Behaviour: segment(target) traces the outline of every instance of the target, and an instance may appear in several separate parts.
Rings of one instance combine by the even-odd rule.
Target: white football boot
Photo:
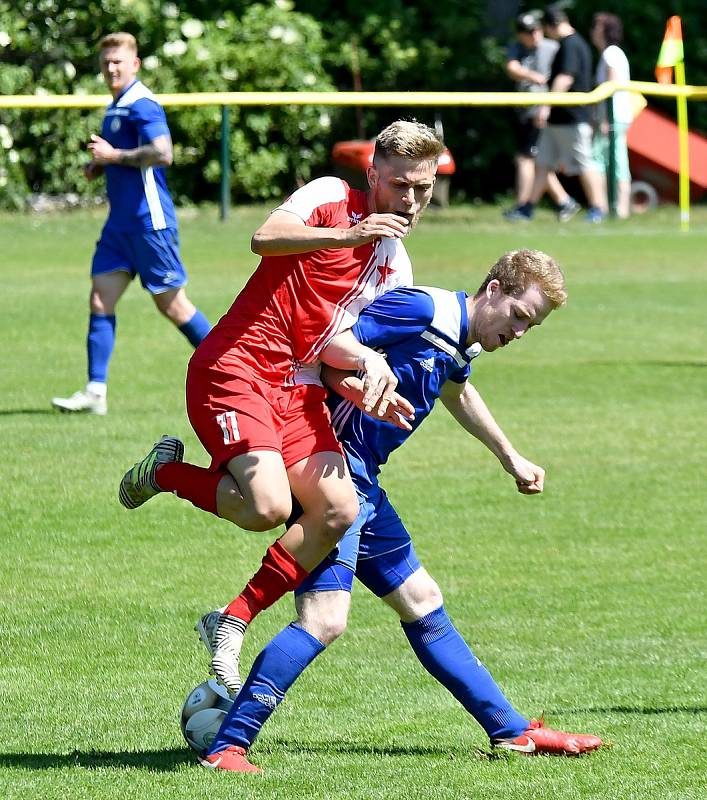
[[[234,696],[241,690],[241,680],[239,672],[239,661],[244,635],[248,624],[240,619],[223,613],[219,615],[213,641],[215,642],[211,665],[212,672],[220,683]]]
[[[211,611],[203,615],[197,622],[194,629],[198,633],[201,640],[211,656],[212,656],[215,649],[215,635],[221,613],[225,610],[225,605],[224,607]]]
[[[107,402],[106,397],[87,390],[80,390],[67,398],[56,397],[52,399],[51,403],[53,407],[63,412],[70,413],[89,413],[99,415],[105,415],[107,412]]]

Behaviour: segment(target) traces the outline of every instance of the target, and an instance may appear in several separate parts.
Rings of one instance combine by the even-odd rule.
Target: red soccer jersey
[[[227,370],[243,365],[253,374],[273,384],[319,383],[319,353],[332,337],[354,325],[360,312],[379,295],[398,286],[412,284],[412,268],[404,246],[399,239],[382,238],[356,248],[322,249],[302,254],[263,257],[258,267],[230,308],[199,346],[193,357],[201,365],[216,365]],[[339,178],[326,177],[315,180],[298,190],[279,208],[292,212],[311,227],[349,228],[359,223],[368,213],[366,193],[351,188]]]

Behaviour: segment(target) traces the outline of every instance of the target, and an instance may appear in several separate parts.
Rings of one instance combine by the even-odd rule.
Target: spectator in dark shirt
[[[553,170],[569,176],[578,175],[588,202],[587,221],[600,223],[605,218],[602,185],[592,167],[592,107],[585,105],[544,106],[539,109],[536,119],[542,130],[539,138],[535,180],[529,202],[516,208],[516,219],[532,219],[535,206],[545,191],[548,173]],[[564,10],[557,5],[550,5],[544,11],[542,21],[545,34],[560,44],[551,68],[549,87],[551,92],[589,92],[592,88],[592,60],[590,47],[571,25]],[[567,194],[561,203],[558,214],[560,221],[571,219],[580,208],[577,202]]]
[[[517,89],[522,92],[547,92],[551,66],[558,48],[558,43],[544,37],[538,13],[525,12],[516,18],[516,39],[509,46],[505,65],[506,73],[516,84]],[[516,206],[524,205],[530,198],[535,174],[535,160],[540,129],[536,123],[538,105],[516,107]],[[555,174],[551,171],[548,175],[547,191],[559,206],[566,194]],[[504,215],[513,217],[515,208]]]

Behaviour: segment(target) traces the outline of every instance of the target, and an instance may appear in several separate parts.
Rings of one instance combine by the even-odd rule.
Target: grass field
[[[191,627],[201,613],[228,600],[251,574],[272,536],[244,533],[167,495],[130,514],[116,502],[121,473],[163,432],[184,437],[189,460],[207,463],[184,414],[183,377],[189,351],[136,285],[121,302],[107,417],[68,417],[51,412],[49,398],[79,389],[84,379],[87,272],[103,215],[97,212],[45,217],[0,217],[2,287],[0,435],[6,454],[0,466],[0,798],[83,800],[277,798],[448,800],[498,798],[695,798],[704,797],[707,756],[705,636],[705,401],[707,397],[707,208],[695,209],[692,232],[680,235],[674,208],[625,223],[589,227],[579,218],[560,228],[548,213],[528,227],[502,224],[497,208],[431,210],[408,244],[420,283],[474,290],[496,256],[519,245],[546,249],[565,266],[570,303],[524,342],[475,362],[475,382],[518,450],[547,468],[546,495],[522,498],[491,456],[439,409],[386,469],[382,481],[412,531],[423,562],[443,587],[447,610],[519,710],[561,727],[597,733],[614,745],[582,760],[490,756],[482,729],[419,667],[390,611],[358,586],[348,633],[304,674],[252,750],[252,760],[265,769],[264,777],[211,774],[198,767],[181,738],[177,717],[182,698],[205,677],[207,660]],[[182,250],[191,275],[190,296],[216,321],[256,264],[247,244],[265,209],[236,209],[226,225],[210,210],[182,213]],[[287,598],[252,625],[243,658],[247,666],[259,648],[292,617]]]

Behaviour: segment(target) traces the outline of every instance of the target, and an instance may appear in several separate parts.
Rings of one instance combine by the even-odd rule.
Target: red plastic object
[[[650,108],[645,108],[635,119],[629,129],[627,137],[630,166],[633,180],[641,180],[653,185],[662,201],[677,202],[679,191],[679,168],[678,127],[671,118]],[[699,200],[707,191],[707,138],[695,132],[689,132],[688,139],[690,183],[690,195],[692,200]]]
[[[351,140],[336,143],[332,150],[332,160],[337,166],[355,171],[364,172],[372,164],[374,148],[374,140]],[[438,162],[438,175],[451,175],[455,173],[456,166],[453,158],[449,150],[445,148]]]

